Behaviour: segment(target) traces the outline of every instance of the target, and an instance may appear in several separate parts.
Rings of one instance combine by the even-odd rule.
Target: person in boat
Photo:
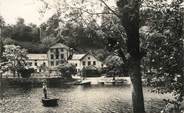
[[[43,90],[44,98],[47,99],[47,86],[45,82],[43,82]]]

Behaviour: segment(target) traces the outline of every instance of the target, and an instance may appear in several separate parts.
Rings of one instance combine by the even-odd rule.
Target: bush
[[[57,68],[57,69],[60,73],[60,75],[64,78],[71,79],[72,78],[72,74],[76,74],[77,71],[75,65],[73,65],[69,63],[62,63],[64,64],[60,64]]]
[[[34,70],[33,68],[25,69],[27,68],[22,68],[18,70],[18,73],[20,73],[22,78],[29,78],[31,75],[32,72],[33,74]]]
[[[85,77],[99,77],[100,76],[100,72],[99,71],[96,67],[92,66],[86,66],[88,67],[84,67],[82,70],[82,76]]]

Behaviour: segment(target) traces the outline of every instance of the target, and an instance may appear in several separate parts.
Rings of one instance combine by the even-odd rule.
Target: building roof
[[[71,60],[80,60],[87,54],[73,54],[73,55]]]
[[[56,43],[56,44],[50,47],[51,48],[64,48],[69,49],[69,47],[61,43]]]
[[[31,60],[44,60],[48,59],[47,54],[27,54],[28,59]]]

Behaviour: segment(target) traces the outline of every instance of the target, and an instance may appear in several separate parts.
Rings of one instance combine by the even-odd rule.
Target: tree
[[[107,73],[113,76],[113,78],[114,80],[116,75],[117,76],[123,74],[125,75],[126,74],[125,70],[126,70],[124,66],[124,63],[120,57],[116,55],[110,55],[105,59],[105,63],[107,66],[107,70],[108,72]]]
[[[3,27],[5,24],[5,22],[2,16],[0,14],[0,27]]]
[[[2,59],[2,55],[4,50],[2,38],[2,28],[4,25],[4,21],[2,17],[0,15],[0,63]]]
[[[11,25],[6,25],[2,27],[2,38],[6,39],[7,38],[12,38],[13,32],[13,26]]]
[[[2,57],[4,49],[4,45],[2,39],[0,39],[0,62],[2,59]]]
[[[29,78],[29,77],[32,75],[30,74],[35,72],[34,68],[26,68],[22,66],[18,68],[17,71],[19,73],[20,73],[22,78]]]
[[[127,47],[127,52],[125,53],[129,54],[125,56],[124,45],[122,44],[123,40],[121,37],[120,39],[114,38],[108,38],[108,46],[114,50],[115,50],[122,59],[126,66],[128,66],[128,73],[131,79],[132,83],[132,96],[133,112],[136,113],[143,113],[145,112],[144,107],[144,101],[142,87],[141,74],[141,70],[140,63],[141,65],[141,60],[145,53],[141,49],[139,45],[140,45],[139,36],[139,5],[142,3],[138,0],[119,0],[117,3],[119,13],[118,13],[111,8],[104,0],[94,1],[83,0],[79,2],[73,2],[64,6],[68,7],[64,10],[69,9],[77,10],[83,12],[82,15],[78,15],[79,13],[74,13],[78,16],[74,15],[76,16],[69,18],[72,15],[65,16],[68,18],[74,21],[70,22],[73,24],[72,22],[77,23],[81,20],[82,20],[84,24],[92,22],[91,19],[93,20],[95,17],[95,21],[98,18],[99,14],[101,15],[102,13],[97,13],[92,10],[88,10],[87,8],[88,4],[95,7],[96,9],[99,8],[99,9],[104,8],[101,6],[106,6],[110,11],[111,12],[119,18],[122,25],[123,26],[126,33],[126,37],[127,41],[126,43]],[[84,16],[83,17],[84,14],[89,15],[85,17],[87,18],[83,18]],[[43,0],[48,4],[47,0]],[[57,9],[57,11],[61,9],[61,7]],[[98,30],[94,28],[94,32]],[[87,20],[90,19],[90,21],[84,21]],[[45,5],[48,7],[49,4]],[[90,27],[93,28],[94,25]],[[117,33],[120,34],[121,32]],[[96,3],[95,4],[95,5],[92,4]],[[62,4],[57,4],[60,5]],[[99,7],[97,6],[100,5]]]
[[[24,19],[22,18],[18,18],[17,21],[18,22],[14,25],[8,25],[4,27],[3,34],[5,38],[8,37],[18,41],[24,41],[35,42],[39,42],[40,40],[40,31],[37,26],[31,23],[32,24],[26,25],[25,26]]]
[[[57,42],[57,38],[53,36],[49,35],[51,36],[47,36],[42,39],[41,42],[46,48],[50,48],[49,47]]]
[[[57,69],[60,73],[61,77],[68,79],[71,79],[73,74],[76,74],[76,69],[75,65],[73,65],[69,63],[65,63],[67,62],[63,63],[57,66]]]
[[[142,87],[142,82],[141,77],[142,77],[141,73],[141,69],[140,64],[141,66],[141,60],[145,53],[141,50],[140,46],[139,33],[139,13],[140,3],[142,3],[138,0],[120,0],[117,2],[117,6],[118,6],[120,12],[119,15],[118,15],[125,30],[127,35],[127,49],[128,57],[125,57],[125,55],[120,46],[118,49],[119,53],[120,56],[128,67],[128,75],[130,76],[132,84],[132,96],[133,112],[136,113],[143,113],[145,112],[144,105],[144,101]]]
[[[182,5],[180,5],[184,2],[181,0],[177,0],[175,1],[171,1],[171,3],[163,2],[165,1],[159,2],[155,2],[155,4],[152,4],[153,1],[147,2],[141,12],[142,17],[144,17],[144,24],[142,25],[148,26],[149,30],[148,29],[146,34],[146,32],[142,32],[142,35],[143,39],[146,39],[146,43],[143,43],[146,48],[148,52],[146,57],[145,62],[149,68],[146,69],[146,72],[145,77],[148,78],[148,85],[152,86],[156,89],[153,90],[160,93],[173,93],[175,97],[174,103],[177,107],[176,111],[174,112],[181,112],[181,106],[180,106],[183,99],[184,93],[183,95],[184,88],[183,90],[184,85],[183,76],[184,62],[183,55],[184,57],[183,34],[183,13],[184,13]],[[171,103],[171,101],[167,101],[167,103]],[[152,12],[151,14],[148,12]]]
[[[83,79],[86,77],[98,77],[100,74],[99,70],[94,66],[90,65],[92,66],[87,66],[82,68],[82,71],[81,69]]]
[[[5,45],[4,47],[5,49],[3,53],[3,57],[5,58],[8,63],[7,65],[9,69],[13,71],[14,78],[15,76],[15,75],[18,69],[19,69],[25,66],[26,62],[25,62],[27,58],[27,50],[23,49],[22,50],[20,46],[10,45]],[[19,72],[18,75],[19,77]]]
[[[47,26],[44,32],[49,32],[49,35],[44,37],[42,40],[43,41],[48,37],[56,37],[52,39],[57,42],[61,42],[73,48],[83,51],[82,49],[84,48],[89,49],[100,49],[105,47],[105,42],[103,38],[103,37],[100,36],[96,30],[98,29],[98,26],[96,21],[94,20],[92,20],[88,23],[87,23],[83,21],[79,21],[80,19],[76,18],[79,16],[75,17],[77,13],[78,15],[82,13],[81,12],[76,12],[76,10],[74,10],[70,15],[72,16],[67,18],[74,18],[72,21],[72,19],[65,22],[62,22],[62,18],[61,20],[60,17],[52,15],[56,18],[55,19],[51,18],[47,21],[45,26]],[[57,21],[57,23],[56,25],[52,23],[56,23],[55,21]],[[74,13],[75,13],[75,15],[71,15]],[[59,23],[61,24],[58,24]]]

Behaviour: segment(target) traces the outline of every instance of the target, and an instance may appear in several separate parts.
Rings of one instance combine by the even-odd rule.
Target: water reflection
[[[130,87],[126,86],[117,87],[113,86],[93,86],[89,87],[77,86],[62,86],[64,87],[56,88],[48,88],[48,95],[50,96],[54,96],[59,98],[59,106],[57,107],[43,107],[41,102],[40,101],[42,96],[43,96],[42,92],[42,88],[32,88],[28,87],[20,88],[8,88],[4,91],[5,96],[2,103],[0,108],[2,113],[16,113],[14,112],[21,113],[131,113],[131,94]],[[144,90],[145,101],[145,105],[146,111],[150,112],[151,113],[158,113],[163,105],[164,104],[160,101],[164,98],[170,98],[171,94],[160,95],[151,93],[147,91],[147,87]]]

